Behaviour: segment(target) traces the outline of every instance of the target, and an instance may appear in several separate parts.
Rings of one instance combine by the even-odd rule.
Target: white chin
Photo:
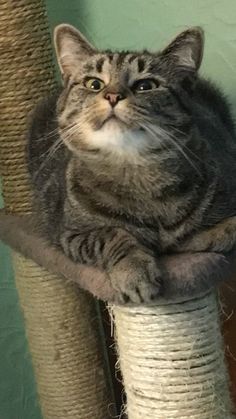
[[[142,149],[147,148],[148,144],[148,138],[146,133],[137,129],[130,129],[124,124],[118,120],[112,119],[106,122],[100,130],[96,131],[91,131],[88,140],[89,144],[93,147],[115,152],[120,153],[129,152],[137,152]]]

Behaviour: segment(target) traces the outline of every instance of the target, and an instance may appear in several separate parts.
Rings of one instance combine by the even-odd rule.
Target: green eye
[[[156,80],[150,79],[143,79],[135,82],[133,86],[133,90],[139,93],[145,91],[153,90],[154,89],[158,88],[159,84]]]
[[[93,90],[94,92],[98,92],[102,90],[105,86],[105,83],[101,80],[97,78],[90,78],[86,80],[84,84],[86,88],[90,89],[88,90]]]

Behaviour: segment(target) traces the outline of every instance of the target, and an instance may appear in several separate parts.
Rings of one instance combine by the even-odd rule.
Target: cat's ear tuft
[[[60,68],[62,75],[69,76],[74,72],[81,61],[95,52],[96,50],[78,30],[72,26],[67,24],[61,24],[56,26],[54,30],[54,44],[57,57],[58,64]]]
[[[193,27],[181,33],[162,51],[162,56],[168,56],[171,60],[171,57],[174,58],[174,62],[178,65],[189,69],[193,71],[197,71],[200,67],[202,61],[204,46],[204,34],[203,30],[199,27]]]

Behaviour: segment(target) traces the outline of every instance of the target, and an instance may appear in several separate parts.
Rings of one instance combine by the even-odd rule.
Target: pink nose
[[[120,100],[124,99],[123,95],[120,93],[113,93],[107,92],[109,93],[106,93],[104,97],[109,101],[112,107],[116,107],[115,106]]]

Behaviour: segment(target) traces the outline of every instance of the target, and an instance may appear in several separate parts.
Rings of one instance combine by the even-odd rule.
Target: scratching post
[[[108,411],[110,398],[104,374],[102,350],[99,337],[95,306],[91,297],[76,286],[48,272],[31,261],[17,254],[13,254],[15,277],[25,321],[43,415],[44,419],[105,419],[109,417]],[[6,211],[23,215],[31,211],[31,197],[24,157],[25,147],[26,121],[29,113],[39,99],[55,88],[54,73],[49,33],[43,0],[0,0],[0,64],[1,70],[0,93],[0,168],[3,181],[3,191]]]
[[[175,302],[161,302],[152,307],[113,306],[120,363],[127,395],[127,410],[129,419],[233,419],[228,389],[228,382],[219,323],[217,300],[213,292],[192,299]],[[32,238],[26,229],[22,230],[22,222],[18,220],[17,237],[15,241],[16,230],[11,219],[8,224],[13,226],[10,232],[4,231],[4,221],[1,228],[3,236],[9,236],[9,243],[23,253],[33,256],[43,266],[51,267],[53,273],[49,273],[34,262],[16,253],[13,254],[16,282],[24,315],[44,419],[107,419],[110,397],[104,374],[102,351],[94,302],[84,291],[79,290],[77,285],[67,282],[56,274],[59,270],[53,258],[58,258],[63,276],[77,281],[77,267],[48,245],[51,258],[38,251],[37,243],[43,243],[40,237]],[[24,157],[25,147],[26,117],[40,98],[55,88],[51,49],[43,0],[0,0],[0,59],[1,69],[0,92],[0,168],[3,179],[3,189],[6,211],[26,217],[31,209],[31,197]],[[94,275],[95,270],[79,266],[78,272]],[[28,245],[18,243],[21,237],[28,238]],[[105,290],[105,279],[101,272],[99,279]],[[93,277],[94,290],[98,279]],[[98,288],[96,294],[103,295]],[[34,243],[34,253],[30,243]]]
[[[116,326],[116,334],[120,364],[127,396],[127,404],[126,408],[129,419],[230,419],[234,418],[228,388],[228,378],[225,365],[223,346],[218,317],[219,313],[217,299],[214,292],[188,300],[176,302],[164,302],[154,307],[112,307]]]

